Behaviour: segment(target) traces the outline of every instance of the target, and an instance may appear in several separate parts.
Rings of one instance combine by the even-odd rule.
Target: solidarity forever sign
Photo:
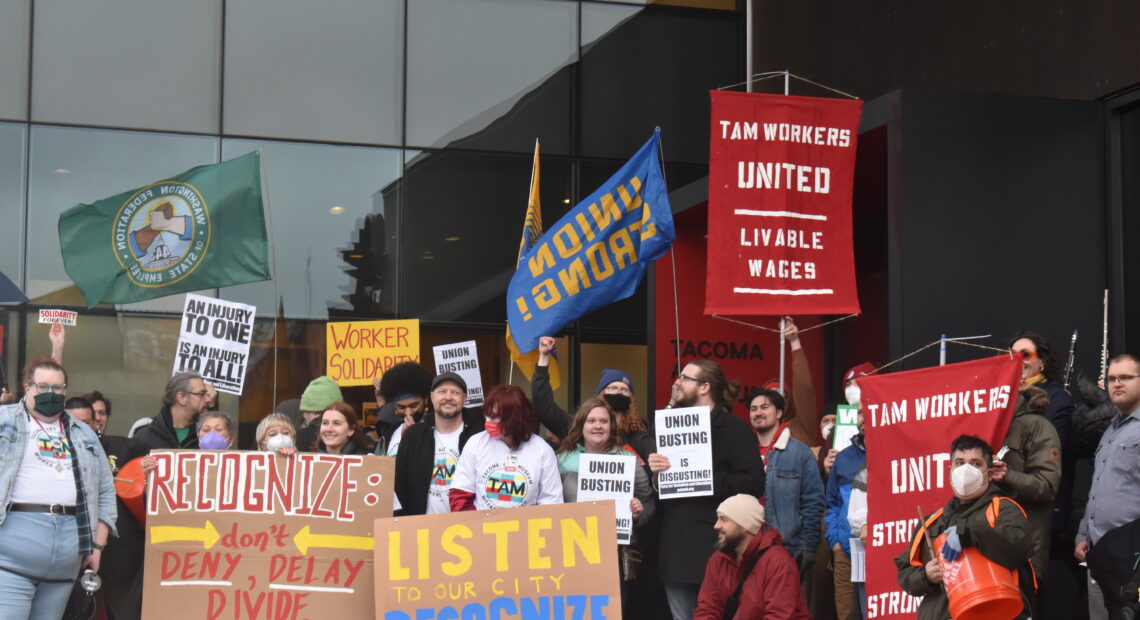
[[[461,376],[467,385],[467,390],[465,406],[474,407],[482,404],[484,399],[483,389],[477,354],[476,342],[472,340],[459,343],[434,346],[433,351],[437,374],[448,372],[453,372]]]
[[[669,458],[670,468],[658,474],[659,498],[664,499],[713,495],[713,468],[711,440],[711,416],[709,406],[656,410],[656,429],[657,451]]]
[[[375,618],[383,620],[415,620],[433,618],[622,618],[612,501],[533,506],[510,509],[437,514],[407,518],[378,519],[375,523],[376,540],[375,553]]]
[[[631,538],[633,519],[630,504],[633,497],[637,463],[634,456],[589,454],[584,452],[579,458],[577,501],[614,500],[616,513],[617,539],[619,544],[628,544]]]
[[[61,323],[68,326],[75,326],[78,313],[74,311],[70,311],[58,309],[40,309],[38,322],[41,324],[48,324]]]
[[[857,137],[862,101],[712,91],[709,178],[707,275],[705,313],[751,315],[845,314],[859,312],[854,273],[851,207]]]
[[[187,371],[199,372],[205,381],[221,391],[241,395],[248,365],[249,350],[256,309],[254,306],[191,294],[186,297],[172,374]]]
[[[330,322],[326,324],[326,374],[340,386],[370,385],[373,378],[379,376],[396,364],[407,361],[420,362],[419,319],[354,322]]]
[[[899,589],[893,559],[907,547],[918,522],[918,507],[927,517],[943,506],[954,496],[950,484],[950,443],[961,434],[976,435],[996,448],[1005,436],[1016,405],[1021,369],[1021,359],[1005,355],[997,357],[911,371],[859,378],[866,436],[869,510],[866,561],[867,615],[872,618],[912,618],[920,601]]]
[[[377,517],[392,514],[394,458],[301,453],[288,457],[266,451],[152,451],[158,465],[148,483],[143,617],[242,620],[317,617],[325,610],[335,610],[345,618],[373,617],[373,541],[371,525]]]

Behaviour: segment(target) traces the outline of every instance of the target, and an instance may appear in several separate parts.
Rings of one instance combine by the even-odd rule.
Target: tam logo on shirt
[[[448,487],[450,484],[456,468],[456,458],[452,456],[437,456],[434,464],[432,480],[432,485]]]
[[[491,471],[488,475],[485,490],[485,498],[490,502],[504,503],[510,505],[520,505],[525,501],[528,488],[528,480],[524,472],[520,472],[518,466],[505,466]]]

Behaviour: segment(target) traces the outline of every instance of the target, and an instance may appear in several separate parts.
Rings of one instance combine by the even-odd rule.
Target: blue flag
[[[596,309],[632,295],[643,277],[647,263],[664,255],[675,237],[666,187],[659,163],[659,131],[655,133],[631,159],[605,183],[548,229],[547,233],[523,255],[508,288],[507,311],[510,333],[519,351],[524,353],[536,349],[539,336],[552,335],[569,322]]]

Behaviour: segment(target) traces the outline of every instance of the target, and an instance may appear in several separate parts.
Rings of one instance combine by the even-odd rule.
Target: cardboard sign
[[[256,310],[254,306],[187,293],[172,374],[187,371],[201,373],[204,381],[227,393],[241,395],[248,364],[249,350]]]
[[[340,386],[353,386],[370,385],[373,378],[378,377],[394,365],[406,361],[420,362],[419,319],[402,320],[354,322],[331,322],[326,324],[326,374]]]
[[[851,208],[857,140],[862,101],[715,91],[711,93],[707,278],[705,309],[706,314],[767,315],[842,314],[859,312],[853,257]]]
[[[893,558],[907,548],[918,522],[917,505],[928,516],[946,504],[954,496],[950,484],[950,444],[959,434],[975,435],[994,447],[999,446],[1009,426],[1017,400],[1021,370],[1021,358],[1004,355],[996,357],[905,372],[866,376],[859,379],[867,449],[868,531],[865,572],[869,618],[913,618],[920,600],[900,590]]]
[[[711,413],[707,406],[656,410],[656,430],[657,452],[669,458],[670,468],[658,474],[659,498],[664,499],[713,495],[713,466],[711,440]]]
[[[375,619],[380,620],[407,620],[431,618],[622,618],[612,501],[533,506],[513,509],[462,512],[377,520],[375,554]],[[365,618],[341,613],[339,617]]]
[[[637,463],[633,455],[602,455],[582,453],[579,457],[577,501],[615,500],[617,539],[619,544],[628,544],[632,535],[633,520],[630,502],[634,495],[635,478]]]
[[[266,451],[152,451],[158,465],[148,483],[143,618],[227,620],[319,617],[323,610],[335,610],[344,618],[373,617],[374,592],[372,524],[377,517],[391,515],[395,461],[391,458],[304,453],[288,457]]]
[[[859,430],[857,426],[859,410],[859,406],[845,405],[837,405],[835,425],[833,430],[832,437],[833,442],[832,447],[838,450],[842,450],[851,444],[851,438],[858,434]]]
[[[41,309],[39,312],[39,318],[38,322],[41,324],[48,324],[61,323],[67,326],[75,326],[78,313],[74,311],[70,311],[57,309]]]
[[[483,388],[477,355],[476,342],[472,340],[458,343],[434,346],[433,351],[437,374],[452,372],[461,376],[467,384],[467,389],[465,406],[472,407],[483,404]]]

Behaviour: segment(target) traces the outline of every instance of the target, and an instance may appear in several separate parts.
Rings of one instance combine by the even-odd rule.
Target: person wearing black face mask
[[[0,468],[0,578],[0,618],[27,618],[34,609],[37,617],[61,617],[80,568],[99,570],[103,548],[113,531],[116,520],[115,488],[105,454],[95,431],[64,413],[67,379],[65,370],[51,358],[41,358],[30,363],[24,375],[25,396],[20,402],[0,407],[0,436],[11,441],[0,441],[0,461],[13,466]]]
[[[648,456],[655,451],[654,438],[648,431],[635,400],[633,382],[627,374],[619,370],[607,369],[602,372],[596,393],[606,401],[618,417],[618,446],[628,445],[638,456],[643,465],[648,462]],[[542,424],[560,439],[564,439],[573,423],[574,416],[562,409],[555,403],[549,379],[549,362],[555,343],[554,337],[544,336],[539,339],[539,357],[532,381],[532,399],[535,410]]]

